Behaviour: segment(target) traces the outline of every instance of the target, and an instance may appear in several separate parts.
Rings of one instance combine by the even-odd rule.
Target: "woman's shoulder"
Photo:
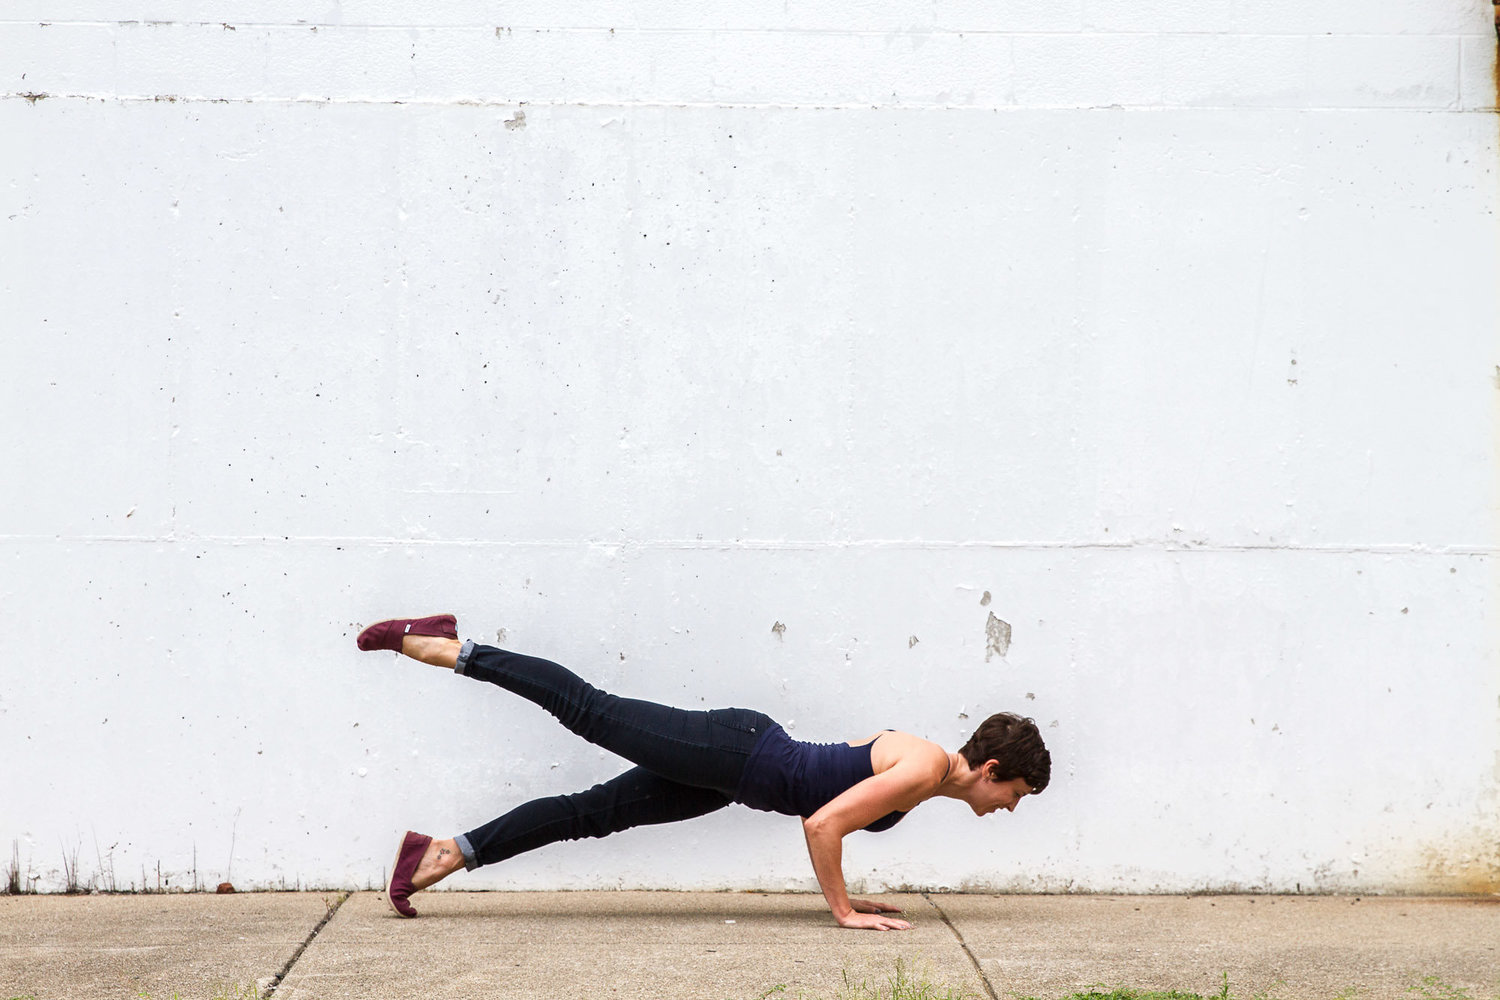
[[[941,780],[948,770],[948,753],[936,743],[911,734],[889,729],[872,737],[871,764],[877,774],[901,764],[933,771],[935,780]]]

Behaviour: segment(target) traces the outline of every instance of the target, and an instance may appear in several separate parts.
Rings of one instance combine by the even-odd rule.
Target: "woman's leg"
[[[737,789],[744,765],[761,734],[774,723],[762,713],[741,709],[690,711],[605,693],[554,662],[465,641],[454,660],[457,673],[496,684],[541,706],[577,735],[675,783],[716,790],[731,798]]]
[[[403,655],[497,684],[541,705],[575,733],[638,764],[637,768],[582,793],[533,800],[470,832],[448,840],[431,840],[412,874],[410,890],[417,891],[438,882],[461,867],[477,868],[559,840],[600,837],[636,826],[672,822],[702,815],[730,804],[749,755],[762,732],[775,723],[762,713],[741,709],[689,711],[606,694],[554,662],[443,637],[406,634],[400,641]]]
[[[555,662],[456,639],[407,634],[402,641],[402,652],[407,656],[500,686],[540,705],[577,735],[675,781],[734,793],[745,762],[762,732],[775,722],[761,712],[735,708],[706,711],[684,710],[636,699],[622,698],[599,690]]]
[[[557,841],[604,837],[636,826],[674,822],[700,816],[729,805],[731,798],[715,790],[676,783],[638,766],[609,781],[577,793],[532,800],[471,831],[453,839],[468,870],[498,862]]]

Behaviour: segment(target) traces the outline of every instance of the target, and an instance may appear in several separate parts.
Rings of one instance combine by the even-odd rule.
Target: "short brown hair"
[[[1050,781],[1051,758],[1034,720],[1007,712],[994,714],[983,722],[959,751],[972,768],[978,770],[990,759],[999,763],[991,780],[999,782],[1022,778],[1034,794],[1043,791]]]

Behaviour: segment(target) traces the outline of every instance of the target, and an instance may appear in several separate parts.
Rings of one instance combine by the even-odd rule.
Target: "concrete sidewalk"
[[[1181,897],[891,895],[916,923],[914,931],[884,934],[841,930],[831,922],[820,896],[749,893],[586,892],[568,893],[425,893],[416,898],[420,919],[397,920],[374,892],[56,897],[0,896],[0,998],[237,998],[268,990],[279,1000],[616,997],[751,1000],[783,986],[777,996],[834,999],[845,989],[845,976],[883,986],[900,960],[940,986],[967,990],[978,997],[1057,997],[1098,985],[1215,994],[1227,973],[1235,997],[1263,994],[1288,1000],[1449,997],[1500,998],[1500,898],[1217,896]]]

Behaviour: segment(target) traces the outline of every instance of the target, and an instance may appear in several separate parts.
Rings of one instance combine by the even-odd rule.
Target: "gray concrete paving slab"
[[[415,1000],[462,1000],[466,998],[651,998],[655,1000],[753,1000],[782,985],[785,997],[835,997],[844,974],[881,983],[894,971],[897,957],[927,971],[934,981],[984,994],[974,968],[949,928],[920,895],[891,894],[879,897],[907,910],[917,925],[912,931],[879,933],[841,929],[834,924],[820,895],[794,894],[633,892],[493,893],[430,892],[413,898],[421,916],[408,921],[392,916],[377,893],[353,896],[314,940],[277,991],[277,1000]]]
[[[997,996],[1061,997],[1097,984],[1216,994],[1227,972],[1232,994],[1245,999],[1262,993],[1283,1000],[1332,1000],[1336,997],[1421,999],[1425,995],[1450,996],[1422,983],[1429,976],[1476,999],[1500,997],[1500,898],[1322,897],[1294,896],[1019,896],[933,895],[979,961]]]
[[[0,896],[0,1000],[29,996],[42,1000],[117,998],[168,1000],[175,994],[185,1000],[218,996],[239,997],[255,989],[257,982],[275,975],[321,920],[338,894],[292,893],[241,893],[68,896],[42,895]]]
[[[898,958],[926,972],[933,982],[985,994],[967,956],[935,908],[918,895],[891,895],[918,923],[914,931],[883,934],[839,930],[816,895],[639,892],[481,893],[434,892],[416,897],[423,916],[411,922],[391,916],[375,893],[355,894],[318,934],[276,993],[277,1000],[510,997],[648,997],[750,1000],[784,986],[774,997],[834,1000],[846,973],[874,984],[889,977]],[[975,955],[998,996],[1056,998],[1094,986],[1184,990],[1211,997],[1227,972],[1232,993],[1246,1000],[1258,994],[1286,1000],[1424,1000],[1434,997],[1500,1000],[1500,901],[1450,898],[993,896],[933,895]],[[278,971],[322,918],[334,895],[284,894],[0,897],[0,998],[240,998]]]

